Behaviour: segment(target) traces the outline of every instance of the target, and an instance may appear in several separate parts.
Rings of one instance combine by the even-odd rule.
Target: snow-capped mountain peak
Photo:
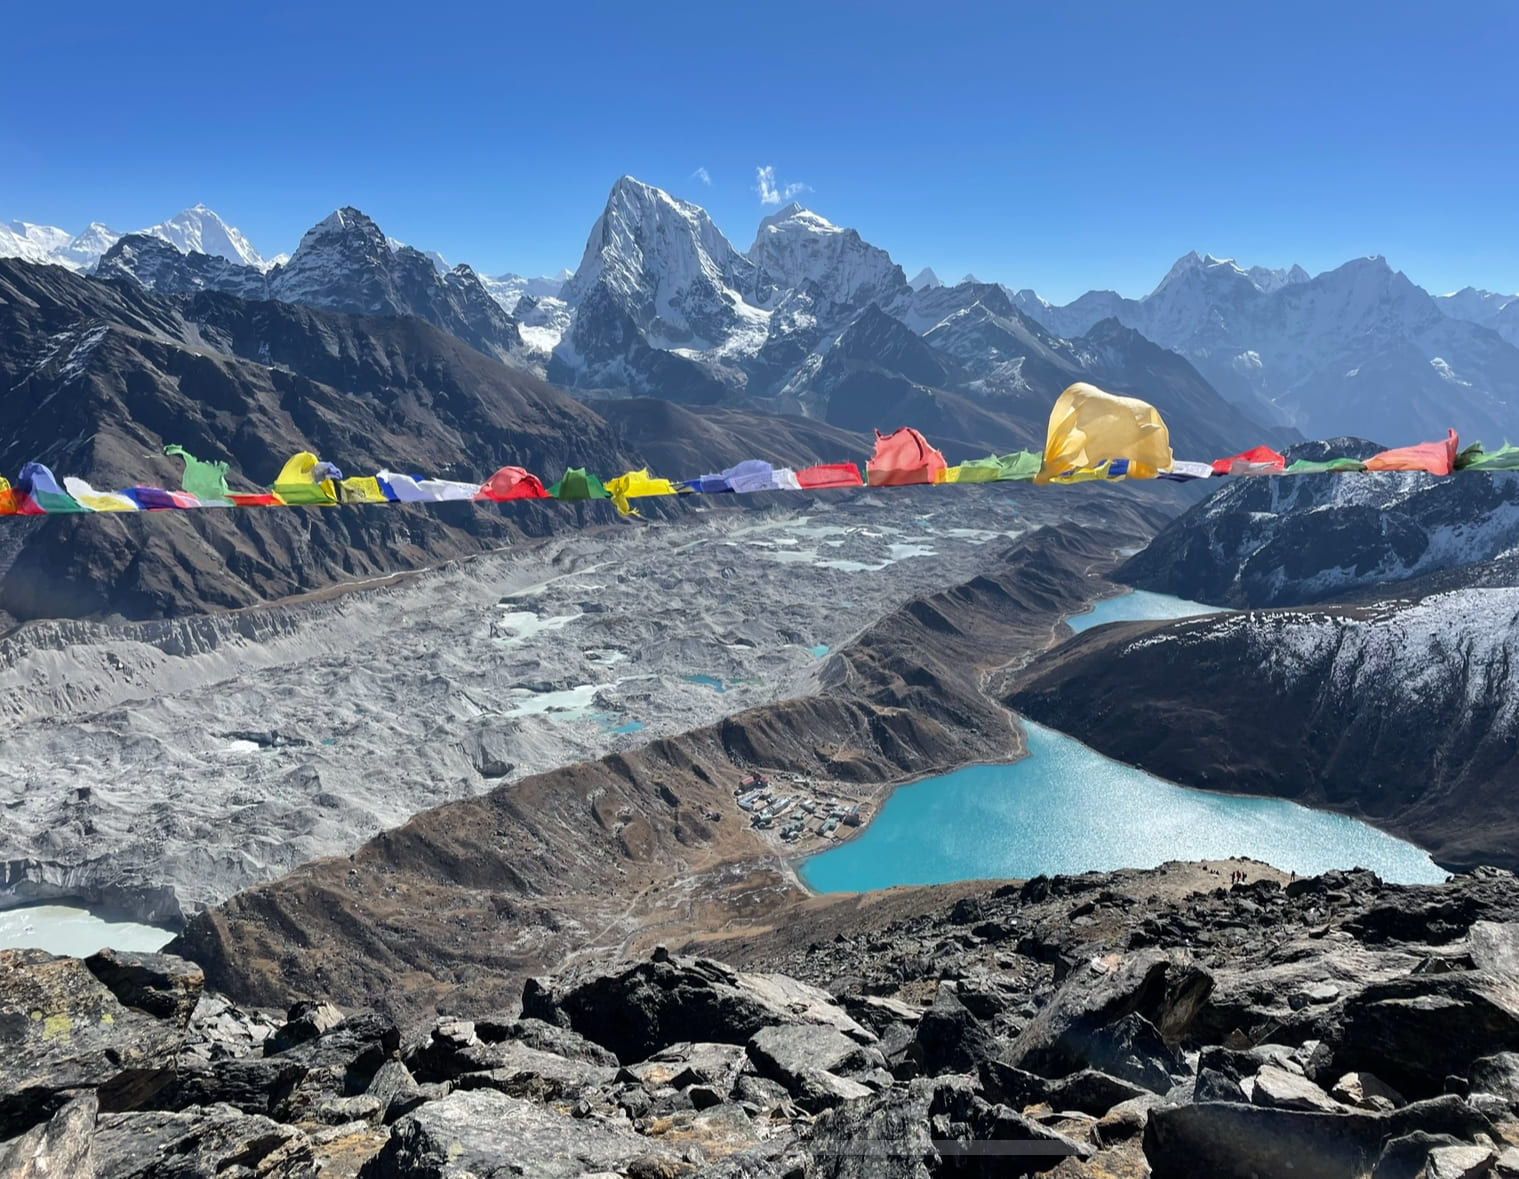
[[[216,256],[263,271],[269,269],[270,265],[239,230],[229,225],[212,210],[203,204],[198,203],[169,219],[138,232],[157,237],[174,245],[183,253],[200,253]]]
[[[1233,258],[1219,258],[1209,254],[1200,254],[1194,250],[1177,260],[1152,293],[1152,297],[1169,288],[1189,280],[1221,280],[1227,283],[1237,283],[1241,278],[1262,293],[1269,294],[1288,286],[1309,281],[1311,277],[1300,265],[1279,269],[1257,266],[1245,270]]]
[[[625,174],[613,185],[605,208],[592,229],[580,266],[561,289],[561,297],[572,307],[583,303],[595,288],[603,289],[659,347],[712,346],[723,340],[746,316],[742,313],[743,293],[753,289],[754,264],[732,246],[703,209]]]
[[[284,301],[319,306],[336,306],[335,301],[350,301],[354,292],[365,291],[361,305],[355,309],[374,314],[394,313],[394,271],[413,260],[435,274],[435,266],[412,247],[392,243],[371,218],[352,206],[345,206],[328,215],[305,233],[290,260],[270,277],[274,296]]]
[[[1494,330],[1508,342],[1519,348],[1519,294],[1502,294],[1478,289],[1469,286],[1459,291],[1437,297],[1433,300],[1441,312],[1448,317],[1468,321]]]
[[[552,276],[529,277],[509,272],[494,276],[480,276],[480,281],[501,306],[512,313],[523,296],[538,300],[545,298],[558,299],[565,284],[574,274],[566,268]]]
[[[1245,274],[1259,290],[1268,294],[1285,287],[1311,281],[1311,276],[1300,265],[1294,264],[1290,268],[1276,269],[1259,266],[1253,266]]]
[[[915,291],[940,287],[944,285],[932,268],[924,267],[909,283],[910,287]]]
[[[1194,249],[1176,261],[1152,293],[1152,298],[1171,287],[1201,278],[1206,280],[1211,278],[1240,279],[1250,283],[1247,273],[1231,259],[1219,259],[1210,254],[1200,254]]]
[[[0,256],[17,257],[27,261],[40,262],[51,261],[53,255],[67,246],[72,237],[65,231],[55,227],[39,225],[24,221],[17,220],[0,224]]]
[[[21,221],[0,223],[0,257],[16,257],[32,262],[61,265],[73,270],[90,269],[121,235],[103,224],[95,221],[78,235],[72,235],[60,228]]]
[[[890,299],[907,288],[905,276],[886,251],[865,242],[855,230],[838,227],[814,212],[794,203],[762,220],[748,257],[756,267],[755,300],[766,306],[780,293],[810,285],[822,295],[826,303],[857,307]]]

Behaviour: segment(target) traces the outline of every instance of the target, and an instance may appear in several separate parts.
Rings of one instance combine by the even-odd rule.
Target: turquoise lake
[[[1438,883],[1447,875],[1421,849],[1351,818],[1313,811],[1282,800],[1224,795],[1187,789],[1107,758],[1065,734],[1025,721],[1030,756],[1011,764],[970,767],[897,789],[861,836],[805,861],[800,870],[805,883],[819,892],[860,891],[894,886],[1155,866],[1166,861],[1248,856],[1301,875],[1360,865],[1395,883]],[[1097,603],[1093,610],[1065,620],[1076,632],[1108,622],[1174,618],[1219,612],[1215,607],[1141,590]]]
[[[1222,608],[1143,590],[1134,590],[1122,595],[1097,602],[1091,610],[1085,613],[1069,616],[1066,621],[1073,631],[1080,632],[1093,627],[1116,621],[1163,620],[1222,612]]]
[[[1302,875],[1338,868],[1365,867],[1396,883],[1438,883],[1447,875],[1420,849],[1350,818],[1306,809],[1282,800],[1222,795],[1183,788],[1101,755],[1061,733],[1025,721],[1030,756],[1014,764],[969,767],[897,789],[861,836],[807,860],[800,871],[805,882],[818,892],[862,891],[892,886],[1155,866],[1166,861],[1247,856]]]

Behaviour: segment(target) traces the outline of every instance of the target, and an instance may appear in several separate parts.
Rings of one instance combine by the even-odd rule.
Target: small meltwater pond
[[[67,905],[47,904],[0,911],[0,949],[35,948],[57,955],[86,957],[106,947],[124,951],[151,952],[159,950],[174,937],[174,931],[156,926],[104,919],[82,908]]]

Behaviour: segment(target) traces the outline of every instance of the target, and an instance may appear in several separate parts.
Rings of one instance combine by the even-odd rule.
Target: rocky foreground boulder
[[[782,930],[725,947],[744,967],[658,948],[651,957],[529,980],[519,1010],[464,1012],[403,1029],[378,1015],[305,999],[282,1013],[242,1010],[205,991],[197,967],[173,956],[104,954],[82,962],[27,950],[0,953],[0,1176],[435,1179],[493,1176],[762,1179],[1033,1175],[1328,1179],[1519,1175],[1519,880],[1487,869],[1432,888],[1394,888],[1361,871],[1290,881],[1256,864],[1228,889],[1221,870],[1176,864],[1150,872],[1094,874],[967,891],[947,905],[936,890],[893,893],[871,906],[826,905]]]

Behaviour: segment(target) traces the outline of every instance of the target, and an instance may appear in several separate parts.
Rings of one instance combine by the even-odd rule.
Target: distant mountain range
[[[1179,260],[1150,296],[1134,301],[1110,291],[1089,292],[1066,306],[1053,306],[1027,290],[1014,296],[1020,308],[1058,334],[1078,335],[1103,319],[1114,318],[1191,360],[1221,393],[1251,410],[1314,437],[1359,433],[1384,439],[1434,436],[1448,424],[1495,443],[1519,429],[1519,299],[1469,290],[1436,300],[1379,257],[1358,259],[1312,278],[1304,270],[1245,270],[1231,261],[1192,253]]]
[[[120,235],[97,222],[80,235],[18,221],[0,229],[0,254],[56,263],[171,295],[210,290],[357,314],[416,315],[494,357],[591,398],[655,396],[687,405],[729,405],[798,412],[851,428],[914,419],[972,450],[1025,444],[1041,437],[1048,404],[1064,385],[1082,377],[1154,401],[1179,433],[1178,450],[1195,455],[1299,437],[1354,434],[1394,443],[1436,436],[1448,425],[1494,444],[1519,432],[1519,298],[1470,289],[1434,298],[1378,258],[1360,259],[1314,277],[1301,268],[1267,269],[1190,253],[1142,300],[1094,290],[1063,306],[969,276],[950,286],[926,269],[909,281],[887,252],[795,203],[764,218],[748,251],[736,249],[701,208],[625,175],[613,185],[577,268],[552,277],[488,276],[389,238],[358,209],[342,208],[308,231],[293,254],[265,260],[237,230],[200,205],[136,234]]]
[[[19,221],[0,224],[0,257],[16,257],[28,261],[57,264],[73,270],[91,270],[122,234],[99,222],[92,222],[81,234],[73,235],[62,229]],[[200,203],[165,221],[136,232],[168,242],[183,253],[195,252],[222,257],[232,262],[265,270],[285,259],[285,254],[266,261],[238,230],[227,225],[216,213]]]

